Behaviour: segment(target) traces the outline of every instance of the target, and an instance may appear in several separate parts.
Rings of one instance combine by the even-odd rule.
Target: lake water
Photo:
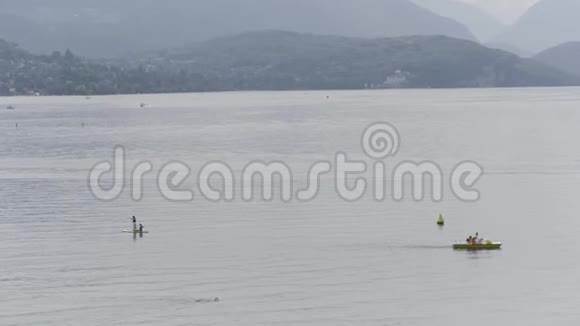
[[[92,97],[0,98],[0,325],[417,325],[577,325],[580,320],[580,236],[580,127],[580,88],[555,88],[551,89],[429,90],[324,92],[278,92]],[[454,165],[465,160],[474,160],[486,169],[477,185],[482,199],[474,203],[459,201],[446,188],[443,201],[373,201],[371,194],[356,202],[341,201],[333,189],[332,177],[323,178],[320,196],[308,203],[293,201],[213,203],[196,194],[194,202],[171,202],[161,197],[151,178],[145,181],[145,197],[139,202],[131,201],[128,189],[113,203],[94,199],[86,182],[90,167],[101,161],[111,159],[115,145],[125,146],[129,168],[141,160],[150,160],[156,169],[170,161],[182,161],[196,170],[208,161],[225,161],[238,172],[250,161],[283,161],[292,167],[297,185],[305,184],[308,167],[317,160],[332,160],[338,150],[355,159],[366,158],[360,146],[362,130],[375,121],[388,121],[397,127],[401,136],[400,152],[387,160],[387,167],[406,160],[429,160],[440,164],[446,176]],[[505,244],[502,251],[478,252],[454,252],[449,246],[476,232]],[[121,229],[131,228],[130,216],[135,214],[150,232],[142,238],[121,233]],[[446,216],[447,226],[439,229],[434,222],[440,212]],[[182,186],[193,187],[194,175]],[[11,104],[16,110],[2,109]]]

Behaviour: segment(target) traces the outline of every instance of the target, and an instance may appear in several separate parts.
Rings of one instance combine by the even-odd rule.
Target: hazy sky
[[[540,0],[460,0],[462,1],[471,3],[476,5],[485,9],[501,20],[507,23],[512,23],[520,16],[531,6]]]

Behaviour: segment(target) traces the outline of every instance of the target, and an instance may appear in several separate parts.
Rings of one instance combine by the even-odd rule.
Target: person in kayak
[[[141,233],[142,235],[144,228],[145,227],[141,224],[139,224],[139,233]]]
[[[476,232],[476,235],[474,239],[474,244],[481,244],[483,241],[482,237],[480,240],[479,234],[480,233]]]
[[[480,233],[476,233],[475,237],[470,235],[466,241],[467,243],[471,245],[475,245],[480,243],[479,234]]]

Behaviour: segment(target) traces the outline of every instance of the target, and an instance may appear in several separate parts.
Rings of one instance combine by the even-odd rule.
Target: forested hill
[[[430,88],[453,87],[490,87],[578,85],[578,79],[529,59],[523,59],[508,52],[484,47],[474,42],[441,36],[422,36],[370,39],[337,37],[274,31],[248,33],[202,42],[190,47],[167,53],[148,62],[161,68],[172,67],[212,76],[228,89],[302,89],[384,87],[426,87]]]
[[[372,39],[338,37],[275,31],[249,33],[202,42],[189,47],[125,61],[100,62],[77,57],[69,51],[47,55],[33,55],[8,42],[0,41],[0,95],[74,95],[213,91],[244,90],[359,89],[370,88],[427,88],[549,86],[579,85],[579,79],[529,59],[523,59],[507,52],[487,48],[473,42],[440,36],[424,36]]]
[[[0,96],[13,95],[82,95],[105,94],[145,93],[162,92],[206,91],[209,84],[202,76],[196,75],[170,74],[148,71],[143,67],[131,67],[120,65],[99,63],[84,59],[74,55],[70,51],[60,52],[55,52],[50,55],[35,55],[19,48],[16,44],[0,40]]]

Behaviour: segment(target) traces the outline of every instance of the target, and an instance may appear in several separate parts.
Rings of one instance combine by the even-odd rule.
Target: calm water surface
[[[550,89],[235,93],[102,97],[0,98],[1,109],[11,104],[16,110],[0,110],[0,325],[468,325],[577,325],[580,320],[580,237],[580,127],[580,88]],[[318,160],[331,160],[337,151],[347,152],[351,158],[365,158],[359,144],[363,128],[376,121],[389,121],[398,127],[402,138],[400,153],[387,161],[389,166],[404,160],[431,160],[440,164],[446,173],[461,160],[476,160],[487,172],[478,184],[482,197],[478,203],[463,203],[446,191],[443,202],[375,202],[370,195],[355,204],[339,200],[328,177],[318,198],[308,203],[256,202],[211,203],[197,196],[193,203],[172,203],[161,198],[152,179],[145,183],[145,199],[133,203],[127,191],[113,203],[95,200],[87,187],[88,170],[96,163],[111,158],[115,144],[125,146],[129,165],[148,159],[158,168],[172,159],[186,162],[195,170],[208,161],[222,160],[239,171],[250,160],[283,160],[293,167],[298,185],[305,183],[307,166]],[[454,252],[449,245],[475,232],[504,243],[505,249],[494,252]],[[119,231],[130,226],[129,216],[136,215],[152,233],[136,239]],[[445,213],[448,226],[439,230],[434,224],[437,213]],[[184,186],[193,186],[194,176]],[[218,296],[222,302],[207,302]]]

